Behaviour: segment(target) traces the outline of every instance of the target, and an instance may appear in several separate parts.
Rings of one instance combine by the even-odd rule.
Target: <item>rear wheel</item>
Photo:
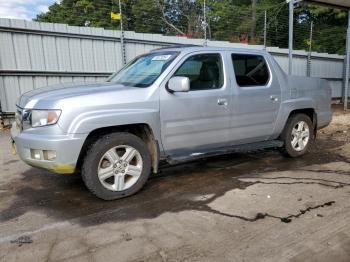
[[[87,188],[98,197],[105,200],[112,200],[132,195],[141,189],[146,182],[149,176],[151,167],[151,157],[145,143],[138,137],[129,133],[114,133],[103,136],[94,143],[88,151],[82,167],[82,177]]]
[[[308,152],[314,141],[314,133],[313,124],[311,120],[307,115],[303,114],[296,114],[291,116],[288,120],[284,130],[280,138],[284,141],[284,146],[281,151],[286,155],[290,157],[297,157],[303,155]]]

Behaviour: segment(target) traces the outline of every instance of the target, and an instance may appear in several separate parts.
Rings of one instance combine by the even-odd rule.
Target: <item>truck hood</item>
[[[100,95],[108,94],[109,92],[113,92],[113,95],[128,90],[137,89],[139,88],[133,87],[125,86],[109,82],[104,82],[100,83],[93,83],[89,84],[83,83],[78,83],[62,84],[41,88],[24,93],[19,99],[16,104],[21,108],[26,108],[30,109],[34,108],[43,109],[47,109],[54,108],[57,103],[64,100],[69,99],[80,98],[93,95],[96,99]]]

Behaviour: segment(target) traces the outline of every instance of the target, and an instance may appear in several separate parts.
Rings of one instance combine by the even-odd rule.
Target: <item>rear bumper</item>
[[[330,112],[318,112],[317,115],[317,129],[321,129],[329,125],[332,119],[332,111],[328,111]]]
[[[15,144],[16,150],[20,158],[26,163],[32,166],[46,169],[55,173],[64,173],[66,174],[75,172],[77,161],[82,147],[87,135],[83,134],[65,135],[38,135],[24,132],[20,133],[15,122],[11,129],[11,136]],[[52,151],[56,153],[56,157],[51,160],[46,160],[42,159],[38,160],[33,157],[31,150]]]

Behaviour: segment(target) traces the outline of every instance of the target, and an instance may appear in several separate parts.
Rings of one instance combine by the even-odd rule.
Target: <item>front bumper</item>
[[[14,145],[19,156],[24,162],[32,166],[46,169],[55,173],[62,173],[67,174],[75,172],[76,166],[80,152],[87,135],[83,134],[49,135],[36,134],[23,132],[20,132],[16,122],[14,122],[11,129],[11,136],[15,144]],[[51,160],[39,159],[41,160],[34,159],[31,150],[39,150],[52,151],[56,153],[56,157]]]

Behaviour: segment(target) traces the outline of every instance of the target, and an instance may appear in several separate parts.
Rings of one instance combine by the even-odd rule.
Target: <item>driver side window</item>
[[[223,84],[223,70],[221,56],[220,54],[200,54],[189,57],[178,69],[173,76],[179,76],[188,77],[190,80],[190,91],[204,90],[217,89],[221,88]]]

